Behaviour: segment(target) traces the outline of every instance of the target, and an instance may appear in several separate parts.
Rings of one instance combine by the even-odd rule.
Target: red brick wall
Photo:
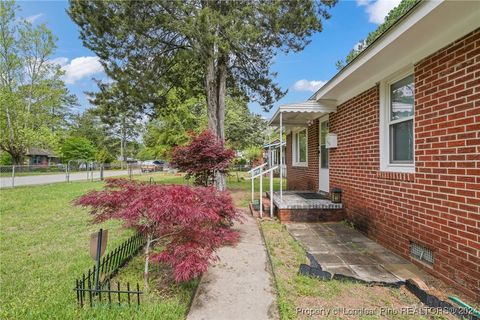
[[[319,130],[318,132],[319,125],[319,121],[315,120],[312,125],[308,126],[307,134],[308,148],[308,167],[294,167],[292,164],[292,134],[287,135],[287,146],[286,157],[287,173],[288,177],[287,182],[287,190],[305,190],[318,191],[319,150]]]
[[[433,250],[435,262],[433,268],[423,266],[430,272],[446,281],[461,287],[468,293],[480,300],[480,31],[478,30],[415,64],[416,103],[415,116],[415,157],[416,169],[414,174],[395,174],[379,172],[379,87],[373,87],[339,106],[336,113],[330,114],[330,130],[338,135],[338,148],[330,150],[330,186],[342,188],[344,206],[350,219],[371,237],[405,257],[409,258],[409,246],[411,241],[419,243]],[[289,179],[298,172],[288,171]],[[316,166],[318,170],[318,155]]]

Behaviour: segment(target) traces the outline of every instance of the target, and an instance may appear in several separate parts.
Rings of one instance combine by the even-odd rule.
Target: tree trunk
[[[217,128],[217,135],[223,143],[225,140],[224,124],[225,118],[226,79],[227,77],[227,63],[225,55],[221,55],[218,60],[217,71]],[[215,181],[215,188],[223,192],[226,188],[226,179],[225,175],[219,172],[216,172]]]
[[[149,289],[149,282],[148,284],[149,278],[149,255],[152,238],[151,235],[147,235],[147,242],[145,248],[145,257],[144,276],[144,288],[147,293]]]
[[[21,154],[14,153],[10,153],[10,154],[12,158],[13,165],[22,165],[23,163],[23,155]]]
[[[207,60],[205,68],[205,84],[207,105],[208,127],[211,130],[215,133],[215,135],[219,136],[217,131],[218,123],[218,117],[217,106],[218,102],[217,95],[217,87],[215,61],[214,54],[212,49]]]
[[[125,117],[122,117],[121,128],[121,146],[120,144],[121,151],[120,149],[121,155],[121,169],[123,169],[126,162],[125,149]]]
[[[225,116],[226,81],[227,77],[227,56],[221,54],[217,59],[215,53],[215,46],[213,45],[209,50],[206,58],[205,71],[205,84],[207,105],[208,127],[223,143],[225,140],[224,124]],[[226,184],[225,175],[219,172],[215,172],[215,187],[219,190],[226,190]]]
[[[226,89],[227,69],[227,64],[226,57],[222,55],[218,60],[217,73],[217,111],[216,109],[217,115],[217,135],[223,143],[225,140],[224,124],[225,118]]]

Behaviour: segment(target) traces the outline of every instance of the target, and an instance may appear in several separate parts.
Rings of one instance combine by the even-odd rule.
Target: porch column
[[[283,200],[283,152],[282,148],[283,140],[283,120],[282,113],[280,110],[280,131],[279,129],[280,135],[280,199]]]

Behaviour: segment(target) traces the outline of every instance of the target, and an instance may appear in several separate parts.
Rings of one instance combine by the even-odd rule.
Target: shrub
[[[216,137],[209,129],[196,136],[191,134],[192,140],[187,146],[179,146],[173,149],[171,164],[180,170],[186,172],[186,179],[193,177],[195,185],[208,186],[213,184],[216,172],[224,175],[228,173],[228,168],[235,155],[235,151],[225,148],[221,140]]]
[[[238,233],[230,228],[233,222],[240,219],[239,214],[235,208],[232,199],[228,193],[218,191],[212,187],[192,187],[177,185],[152,185],[133,182],[123,179],[107,179],[106,188],[101,191],[92,191],[82,196],[75,201],[76,205],[90,208],[90,212],[94,215],[94,222],[100,222],[111,219],[122,220],[126,228],[134,228],[146,236],[147,242],[145,249],[146,258],[145,265],[145,286],[148,290],[148,266],[150,260],[165,263],[173,268],[174,279],[178,282],[189,280],[198,276],[207,270],[208,263],[216,259],[215,251],[220,247],[226,244],[234,244],[238,239]],[[152,254],[150,248],[155,245],[159,245],[161,252]]]

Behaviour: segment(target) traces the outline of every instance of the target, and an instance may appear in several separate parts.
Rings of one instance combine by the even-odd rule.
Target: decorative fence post
[[[136,290],[127,283],[126,288],[122,289],[120,283],[112,287],[110,282],[112,278],[123,265],[142,249],[145,243],[143,235],[139,233],[133,236],[102,258],[100,257],[104,254],[106,247],[106,241],[108,238],[107,230],[100,229],[100,231],[91,235],[90,240],[90,256],[97,261],[94,267],[75,281],[76,298],[80,307],[87,305],[93,306],[94,301],[111,303],[117,297],[117,302],[120,306],[123,297],[124,302],[140,304],[140,295],[143,294],[138,283],[136,285]],[[102,293],[104,297],[102,300]]]

